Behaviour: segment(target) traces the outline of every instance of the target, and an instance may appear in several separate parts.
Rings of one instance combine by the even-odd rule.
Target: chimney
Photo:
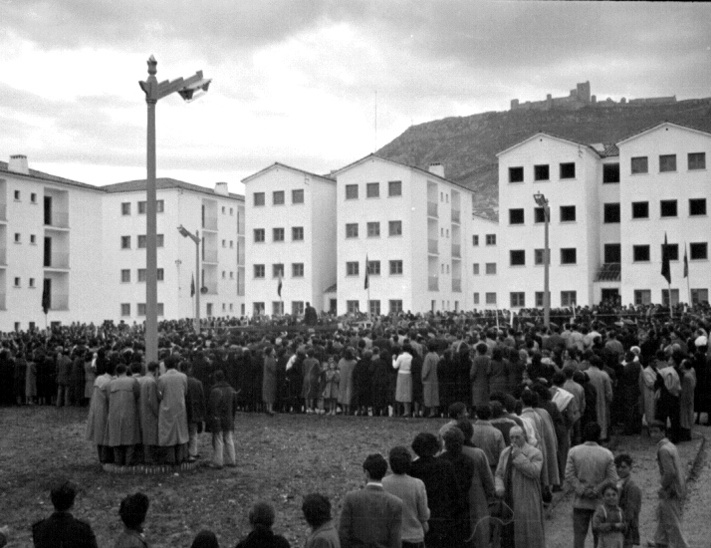
[[[224,196],[228,196],[229,195],[228,186],[227,182],[216,182],[215,185],[214,193],[220,195]]]
[[[29,168],[28,166],[27,155],[11,155],[8,165],[8,170],[13,172],[22,174],[29,175]]]
[[[433,162],[435,163],[430,163],[429,168],[429,172],[433,174],[443,178],[445,177],[444,172],[444,165],[438,162]]]

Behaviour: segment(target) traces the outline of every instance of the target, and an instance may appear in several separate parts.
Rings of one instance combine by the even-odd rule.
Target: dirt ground
[[[98,465],[94,449],[84,438],[86,410],[74,408],[26,407],[0,409],[0,523],[11,527],[11,546],[32,546],[30,524],[52,512],[48,488],[59,477],[69,477],[82,488],[73,513],[91,523],[100,546],[112,546],[121,529],[117,506],[125,495],[142,490],[151,500],[145,532],[153,548],[189,547],[193,537],[203,528],[215,531],[222,547],[233,546],[249,532],[246,514],[256,500],[271,501],[278,515],[274,530],[284,535],[293,546],[302,546],[308,530],[301,513],[302,495],[318,491],[330,498],[337,517],[344,494],[362,484],[361,463],[368,452],[386,452],[395,445],[409,445],[419,431],[436,432],[444,421],[302,415],[280,415],[273,418],[254,414],[237,414],[235,437],[239,467],[213,470],[201,465],[196,471],[170,475],[121,475],[104,473]],[[613,439],[614,452],[630,452],[635,460],[634,477],[644,492],[641,526],[643,547],[653,536],[658,474],[654,450],[656,440],[642,436]],[[710,547],[711,469],[707,458],[697,462],[698,478],[692,483],[685,513],[685,527],[692,547]],[[572,546],[572,497],[557,494],[546,525],[547,544],[551,548]],[[711,428],[698,428],[694,441],[679,446],[683,461],[690,466],[696,459],[704,435],[710,436]],[[212,452],[207,433],[200,438],[202,460],[208,460]]]

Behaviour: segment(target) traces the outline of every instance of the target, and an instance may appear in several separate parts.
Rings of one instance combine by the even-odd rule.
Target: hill
[[[705,131],[711,132],[711,99],[696,99],[682,101],[672,104],[641,106],[585,107],[578,110],[551,110],[545,111],[523,110],[483,113],[465,117],[452,117],[413,126],[376,152],[380,156],[425,169],[434,161],[444,164],[446,178],[471,188],[480,194],[476,213],[489,217],[495,216],[498,208],[498,171],[496,154],[540,131],[583,143],[615,143],[642,130],[667,121]]]

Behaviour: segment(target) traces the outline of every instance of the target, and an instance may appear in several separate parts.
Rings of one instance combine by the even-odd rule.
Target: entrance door
[[[611,302],[616,304],[620,303],[619,289],[615,288],[603,288],[601,294],[601,300],[604,302]]]

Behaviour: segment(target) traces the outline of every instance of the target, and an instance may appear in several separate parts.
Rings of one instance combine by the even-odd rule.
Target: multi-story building
[[[469,240],[468,244],[465,237],[465,245],[469,245],[471,249],[469,253],[471,265],[467,276],[471,281],[468,285],[471,290],[471,307],[478,309],[496,309],[504,306],[498,302],[499,281],[500,277],[499,240],[498,242],[499,226],[497,221],[474,214],[472,217],[467,234]]]
[[[330,177],[318,175],[276,163],[244,179],[246,207],[246,308],[248,314],[302,314],[307,301],[318,310],[328,310],[331,305],[325,297],[328,288],[336,283],[336,180]]]

